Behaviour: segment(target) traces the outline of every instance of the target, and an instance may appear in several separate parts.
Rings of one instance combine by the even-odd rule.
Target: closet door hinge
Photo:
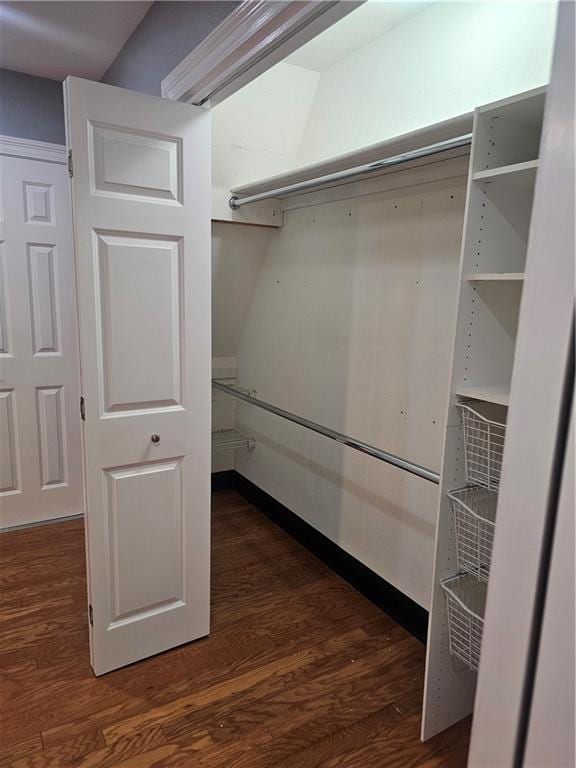
[[[67,159],[67,165],[69,177],[73,178],[73,165],[72,150],[70,149],[68,150]]]
[[[80,399],[80,408],[81,420],[85,422],[85,401],[83,396],[81,396]]]
[[[92,627],[94,626],[93,617],[93,608],[91,604],[88,607],[89,622]]]

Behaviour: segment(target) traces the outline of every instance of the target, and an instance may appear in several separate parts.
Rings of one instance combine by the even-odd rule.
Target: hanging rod
[[[257,194],[242,196],[232,195],[229,200],[230,209],[236,210],[244,205],[271,198],[283,197],[307,191],[317,187],[336,182],[349,180],[379,171],[386,168],[460,147],[470,145],[473,135],[469,133],[455,138],[442,141],[417,149],[411,150],[366,164],[325,175],[268,190]]]
[[[438,474],[422,466],[394,455],[385,451],[307,419],[299,416],[247,394],[233,386],[222,383],[216,380],[212,380],[213,387],[230,395],[297,424],[327,437],[335,441],[352,448],[434,483],[438,484],[440,479]]]

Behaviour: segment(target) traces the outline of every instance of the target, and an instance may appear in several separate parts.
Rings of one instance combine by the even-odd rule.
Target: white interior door
[[[57,163],[4,155],[0,156],[1,183],[0,216],[0,529],[82,513],[81,446],[77,321],[71,215],[67,172],[62,151],[62,163]]]
[[[82,388],[85,405],[84,436],[89,592],[92,609],[91,651],[93,669],[97,675],[209,633],[210,386],[210,115],[207,110],[70,77],[65,82],[68,142],[73,158],[73,205],[79,303]]]

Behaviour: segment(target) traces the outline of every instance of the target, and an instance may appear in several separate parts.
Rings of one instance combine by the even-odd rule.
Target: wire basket
[[[214,431],[211,436],[212,440],[212,451],[218,451],[232,449],[238,449],[245,448],[250,449],[255,447],[255,441],[252,437],[245,435],[234,429],[224,429],[222,430]]]
[[[492,406],[488,404],[475,403],[473,408],[469,403],[458,403],[463,425],[465,456],[466,476],[469,483],[480,485],[491,490],[498,490],[500,482],[506,428],[505,419],[505,408],[498,406]]]
[[[452,507],[454,521],[458,564],[459,571],[472,574],[477,578],[483,581],[488,581],[495,528],[495,522],[498,493],[479,486],[470,486],[464,488],[448,492]]]
[[[470,669],[474,671],[478,671],[484,621],[483,617],[486,599],[487,583],[478,581],[475,577],[465,574],[443,580],[441,585],[445,592],[447,606],[450,653],[459,659]]]

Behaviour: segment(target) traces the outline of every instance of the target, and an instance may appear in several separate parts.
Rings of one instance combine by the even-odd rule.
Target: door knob
[[[150,439],[152,443],[156,444],[160,442],[160,436],[157,434],[152,434]]]

